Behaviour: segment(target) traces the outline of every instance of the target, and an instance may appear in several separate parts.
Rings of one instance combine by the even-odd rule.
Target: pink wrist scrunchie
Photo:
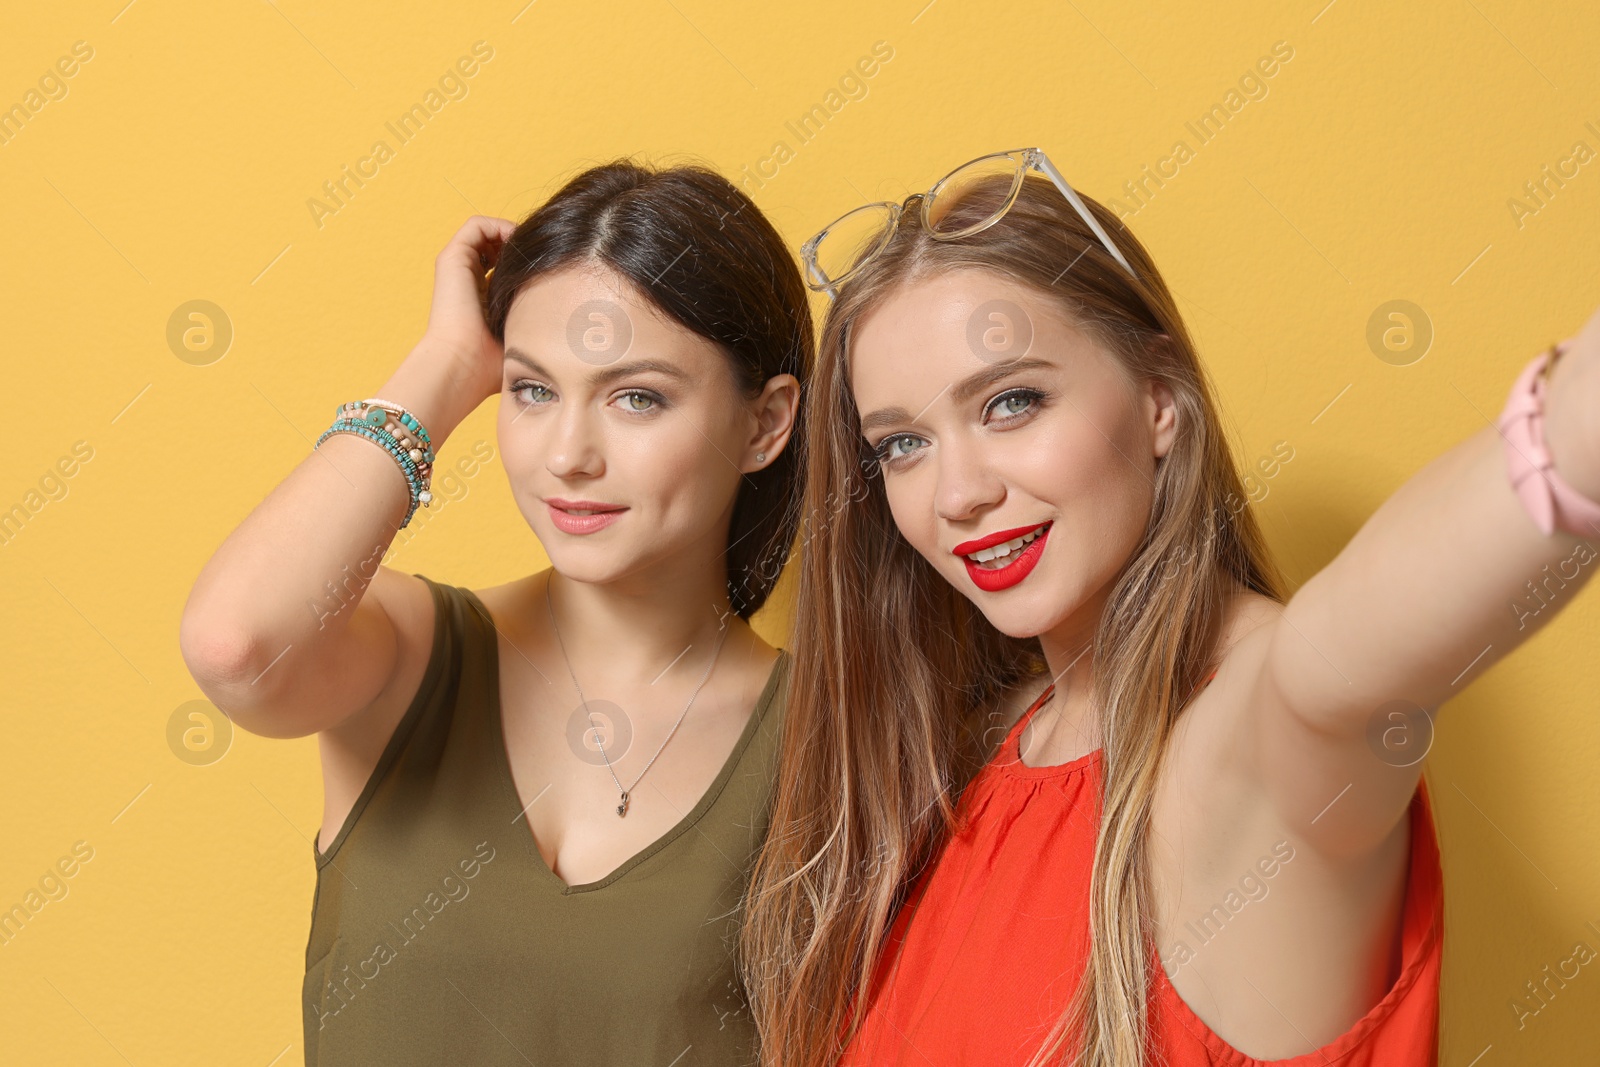
[[[1600,504],[1575,491],[1553,468],[1553,459],[1544,440],[1543,425],[1546,370],[1566,348],[1565,341],[1540,354],[1527,364],[1512,388],[1505,407],[1496,424],[1504,436],[1510,480],[1522,504],[1542,533],[1549,536],[1557,526],[1578,536],[1590,536],[1600,532]]]

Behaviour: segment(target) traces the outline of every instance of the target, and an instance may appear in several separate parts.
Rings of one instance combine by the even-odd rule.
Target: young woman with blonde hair
[[[1600,314],[1569,344],[1526,365],[1501,418],[1433,460],[1383,504],[1337,557],[1290,597],[1274,567],[1227,444],[1214,392],[1169,291],[1144,248],[1105,206],[1077,194],[1036,148],[980,158],[907,202],[858,208],[805,245],[812,286],[831,293],[813,384],[793,685],[771,834],[754,876],[744,934],[748,979],[769,1065],[1078,1063],[1095,1067],[1434,1064],[1442,925],[1440,867],[1422,767],[1435,709],[1557,614],[1516,609],[1546,564],[1588,552],[1600,518]],[[1576,587],[1593,571],[1570,566],[1561,575]]]

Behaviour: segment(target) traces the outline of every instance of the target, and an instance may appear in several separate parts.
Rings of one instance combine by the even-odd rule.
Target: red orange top
[[[1027,722],[1050,695],[1048,688],[1009,732],[1000,750],[966,789],[958,806],[959,828],[915,887],[896,919],[872,981],[867,1018],[845,1052],[842,1065],[1020,1065],[1026,1063],[1065,1008],[1087,964],[1091,865],[1097,829],[1101,759],[1099,750],[1059,766],[1031,767],[1021,763],[1017,741]],[[1410,805],[1411,854],[1402,925],[1402,962],[1398,977],[1382,999],[1347,1031],[1315,1052],[1266,1062],[1246,1055],[1223,1041],[1179,998],[1152,945],[1150,1010],[1154,1044],[1152,1061],[1175,1067],[1434,1067],[1437,1062],[1438,991],[1442,942],[1442,880],[1429,800],[1421,782]]]

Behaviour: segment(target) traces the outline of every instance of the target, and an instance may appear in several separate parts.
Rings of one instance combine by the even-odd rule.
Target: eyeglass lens
[[[848,275],[858,262],[878,252],[890,236],[889,227],[893,214],[892,209],[883,204],[872,204],[856,209],[834,223],[816,245],[814,252],[816,265],[826,280],[837,281]]]
[[[1008,208],[1016,191],[1019,169],[1019,161],[1009,154],[977,160],[953,172],[941,182],[926,209],[931,230],[938,235],[946,237],[977,228],[999,216]]]

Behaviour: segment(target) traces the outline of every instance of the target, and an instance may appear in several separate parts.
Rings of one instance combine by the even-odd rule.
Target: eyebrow
[[[692,383],[694,379],[685,371],[671,362],[653,359],[641,359],[601,368],[589,376],[589,385],[597,387],[634,374],[652,372],[661,374],[686,384]],[[514,347],[507,347],[504,351],[505,360],[519,362],[533,372],[547,378],[554,377],[548,370],[521,350]]]
[[[954,403],[963,403],[995,384],[1023,371],[1053,369],[1055,364],[1039,359],[1020,358],[985,368],[950,386],[948,390]],[[881,427],[913,421],[915,417],[899,406],[875,410],[861,419],[861,430],[863,434]]]

